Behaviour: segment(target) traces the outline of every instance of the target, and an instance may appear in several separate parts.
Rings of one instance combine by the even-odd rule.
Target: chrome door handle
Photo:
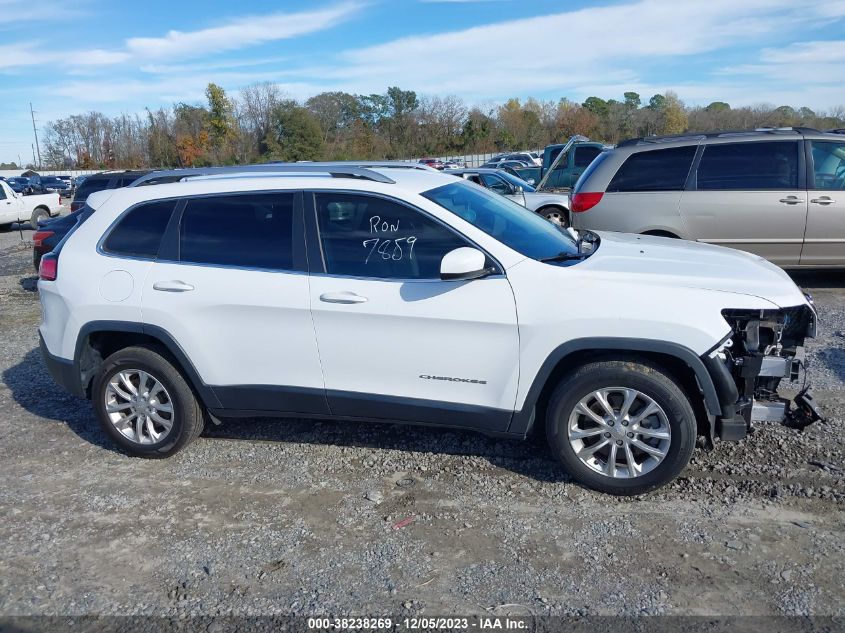
[[[797,197],[798,196],[789,196],[780,199],[779,202],[787,204],[797,204],[805,202],[805,200]]]
[[[815,204],[826,205],[834,204],[835,200],[828,196],[822,196],[819,198],[811,199],[810,202]]]
[[[367,302],[367,298],[348,291],[339,292],[325,293],[320,296],[320,300],[328,303],[351,304],[357,304]]]
[[[178,280],[173,280],[169,281],[164,281],[153,283],[153,289],[155,290],[169,292],[185,292],[195,290],[194,286]]]

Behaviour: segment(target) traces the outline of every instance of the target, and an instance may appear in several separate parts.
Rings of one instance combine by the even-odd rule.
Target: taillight
[[[77,201],[75,200],[71,202],[70,212],[75,212],[79,210],[83,205],[81,201]]]
[[[34,247],[38,248],[42,246],[44,240],[54,235],[53,231],[44,230],[36,231],[32,238],[33,243]]]
[[[48,254],[41,257],[39,268],[39,279],[45,281],[55,281],[57,277],[58,257],[52,254]]]
[[[584,212],[590,209],[599,203],[603,196],[603,192],[588,192],[584,193],[576,193],[571,196],[571,212]]]

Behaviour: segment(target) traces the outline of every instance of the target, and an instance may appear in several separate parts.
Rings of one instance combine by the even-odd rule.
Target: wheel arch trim
[[[648,339],[620,337],[592,337],[572,340],[557,347],[546,358],[533,380],[520,410],[515,411],[508,432],[522,435],[527,434],[533,424],[538,403],[555,369],[568,357],[583,351],[639,352],[654,353],[669,356],[685,364],[694,374],[708,414],[712,416],[720,416],[722,412],[719,395],[709,372],[701,358],[692,350],[678,343]]]
[[[83,347],[92,334],[113,332],[118,333],[143,334],[150,337],[161,343],[175,359],[206,407],[218,409],[221,405],[212,388],[204,382],[190,359],[172,335],[166,330],[158,326],[128,321],[120,321],[105,320],[88,322],[80,328],[77,338],[73,360],[74,374],[79,382],[77,395],[85,395],[87,385],[82,385],[82,369],[81,364],[83,351]]]

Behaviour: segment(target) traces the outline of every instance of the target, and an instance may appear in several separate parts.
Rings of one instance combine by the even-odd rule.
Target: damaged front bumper
[[[716,416],[713,432],[719,439],[733,441],[742,439],[748,434],[754,422],[778,422],[797,428],[802,428],[823,418],[807,383],[807,371],[803,344],[806,338],[815,336],[817,316],[811,303],[781,310],[723,310],[723,316],[732,328],[730,334],[703,359],[719,396],[721,415]],[[784,381],[797,384],[800,378],[802,382],[798,395],[791,401],[781,396],[778,391]]]

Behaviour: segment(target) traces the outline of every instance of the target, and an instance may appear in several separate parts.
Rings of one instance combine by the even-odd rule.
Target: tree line
[[[717,100],[706,106],[687,107],[675,93],[655,94],[645,103],[637,92],[625,92],[621,100],[590,97],[583,102],[511,98],[501,105],[471,106],[456,96],[420,96],[414,91],[391,86],[384,94],[357,95],[338,91],[320,93],[302,102],[289,98],[276,85],[267,82],[250,85],[233,98],[213,82],[207,86],[205,103],[178,103],[168,108],[146,109],[144,114],[109,117],[99,112],[74,115],[48,123],[44,130],[43,167],[63,169],[107,169],[153,167],[179,167],[240,164],[264,161],[398,159],[414,157],[456,155],[539,148],[577,134],[612,144],[629,137],[763,127],[802,126],[824,129],[845,127],[845,106],[826,113],[787,106],[734,107]]]

